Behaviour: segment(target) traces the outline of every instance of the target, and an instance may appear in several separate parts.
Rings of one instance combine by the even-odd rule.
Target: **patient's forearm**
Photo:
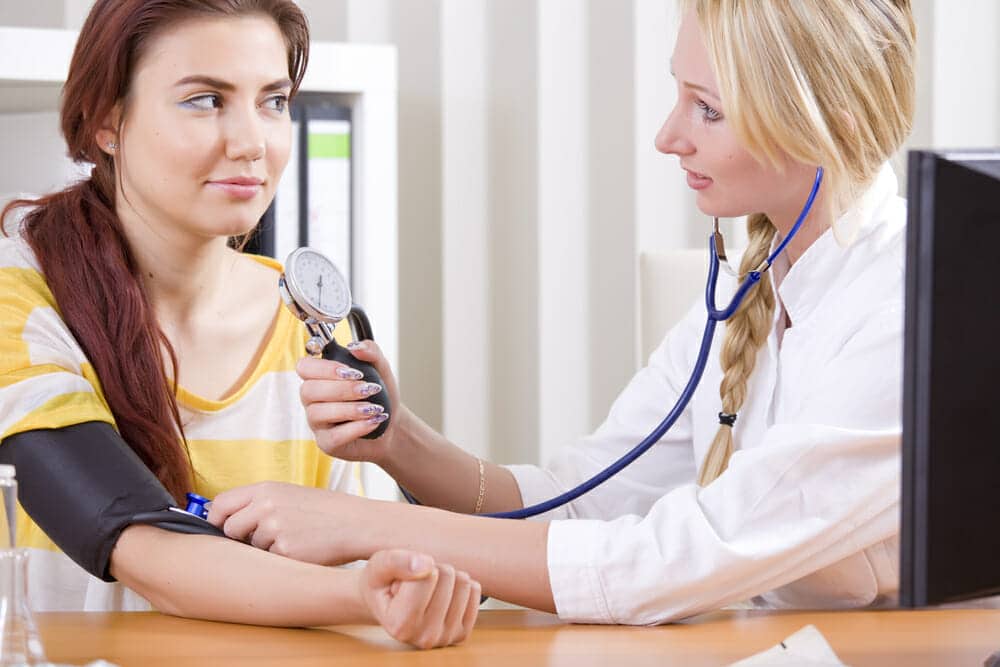
[[[217,537],[179,534],[148,526],[130,526],[121,535],[111,556],[111,572],[118,580],[141,595],[162,612],[186,617],[252,624],[283,626],[313,626],[373,621],[361,597],[359,583],[362,570],[344,570],[303,563],[271,554],[242,543]]]

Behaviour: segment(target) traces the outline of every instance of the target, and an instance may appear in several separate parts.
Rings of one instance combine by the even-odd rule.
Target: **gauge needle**
[[[317,284],[319,290],[318,297],[318,304],[322,309],[322,296],[323,278],[322,273],[319,277]]]

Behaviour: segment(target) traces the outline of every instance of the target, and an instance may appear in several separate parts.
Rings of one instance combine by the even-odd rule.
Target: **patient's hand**
[[[449,565],[435,563],[430,556],[406,550],[377,551],[369,560],[361,582],[361,594],[374,618],[395,639],[423,649],[450,645],[464,641],[471,632],[478,614],[481,589],[479,583],[471,579],[467,573],[456,570]]]

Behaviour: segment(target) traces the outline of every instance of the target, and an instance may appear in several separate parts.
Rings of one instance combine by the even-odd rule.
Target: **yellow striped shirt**
[[[249,378],[237,392],[221,401],[208,400],[179,387],[177,398],[195,475],[195,493],[211,498],[226,489],[264,480],[274,480],[354,492],[355,481],[350,464],[328,457],[317,447],[299,399],[300,380],[293,369],[304,352],[305,328],[289,311],[281,307],[273,333]],[[65,325],[30,247],[20,238],[0,239],[0,439],[34,429],[55,429],[91,421],[115,423],[102,392],[100,381],[76,340]],[[120,584],[103,582],[90,575],[64,555],[19,507],[18,545],[32,550],[28,589],[35,610],[102,610],[149,609],[147,602]],[[275,271],[275,286],[281,266],[271,259],[257,258]],[[345,325],[337,329],[337,338],[343,340],[349,334]]]

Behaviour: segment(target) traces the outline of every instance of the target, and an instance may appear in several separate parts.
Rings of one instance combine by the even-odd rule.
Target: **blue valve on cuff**
[[[198,517],[203,519],[207,519],[208,513],[207,504],[210,500],[194,493],[187,493],[186,495],[188,503],[185,511]]]

